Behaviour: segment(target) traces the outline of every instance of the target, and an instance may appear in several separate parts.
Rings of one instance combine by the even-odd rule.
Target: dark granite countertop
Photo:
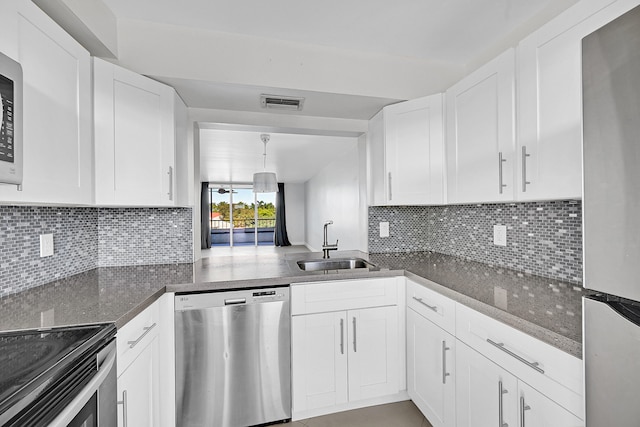
[[[370,260],[381,267],[388,267],[397,270],[404,270],[407,277],[470,307],[580,358],[582,357],[582,297],[586,292],[581,286],[556,280],[528,274],[497,266],[493,266],[437,253],[423,252],[414,253],[370,254]]]
[[[331,257],[356,256],[369,259],[380,268],[365,271],[301,272],[295,264],[296,259],[321,257],[316,253],[275,254],[251,256],[208,258],[194,264],[135,266],[99,268],[0,299],[0,330],[12,330],[88,323],[111,322],[120,327],[166,292],[197,292],[280,285],[300,282],[396,276],[402,274],[453,299],[557,347],[577,357],[581,357],[581,298],[584,291],[579,286],[436,253],[366,254],[355,251],[337,253]]]

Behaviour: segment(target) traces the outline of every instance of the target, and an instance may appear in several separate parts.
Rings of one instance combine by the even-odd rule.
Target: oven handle
[[[84,388],[64,409],[49,425],[49,427],[66,427],[86,404],[98,389],[114,367],[116,359],[116,349],[115,346],[108,354],[99,368],[97,373]]]

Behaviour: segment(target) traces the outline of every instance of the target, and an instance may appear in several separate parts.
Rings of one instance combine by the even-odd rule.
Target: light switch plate
[[[54,255],[54,241],[53,234],[44,234],[40,236],[40,257],[46,257]]]
[[[503,246],[507,246],[507,227],[504,225],[494,225],[494,245]]]
[[[389,222],[380,222],[379,225],[379,233],[380,237],[389,237],[390,233]]]

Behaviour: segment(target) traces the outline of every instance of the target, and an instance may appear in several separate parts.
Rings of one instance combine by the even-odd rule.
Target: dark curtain
[[[286,228],[285,201],[284,183],[278,183],[278,192],[276,196],[276,221],[274,237],[274,242],[275,246],[290,246],[291,244],[288,238]]]
[[[202,182],[201,185],[201,248],[206,249],[211,248],[211,225],[210,220],[211,216],[211,212],[209,184],[208,182]]]

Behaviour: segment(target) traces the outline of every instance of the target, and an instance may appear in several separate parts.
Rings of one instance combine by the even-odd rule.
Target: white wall
[[[292,245],[305,245],[305,183],[285,183],[285,196],[287,232],[289,240]]]
[[[307,246],[314,251],[320,251],[323,241],[323,223],[328,220],[333,220],[334,224],[329,226],[328,241],[332,243],[339,239],[339,250],[367,250],[362,244],[365,239],[362,235],[362,221],[366,221],[366,216],[362,217],[361,204],[362,196],[360,182],[360,159],[359,152],[360,148],[355,139],[353,146],[344,155],[327,166],[319,173],[305,183],[305,238]]]

